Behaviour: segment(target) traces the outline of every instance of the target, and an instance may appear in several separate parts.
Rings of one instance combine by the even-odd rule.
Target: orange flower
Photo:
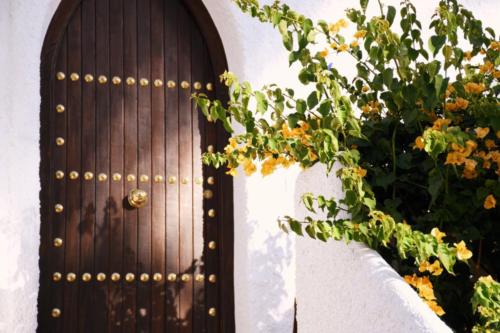
[[[344,44],[340,44],[338,47],[338,51],[341,52],[347,51],[349,48],[349,46],[347,44],[343,43]]]
[[[432,275],[439,276],[441,273],[442,275],[443,270],[440,264],[439,260],[435,260],[433,264],[431,264],[427,261],[423,261],[419,266],[419,271],[422,272],[429,271]]]
[[[470,61],[472,57],[472,53],[471,51],[468,51],[464,52],[464,58],[468,61]]]
[[[435,237],[437,239],[438,243],[442,243],[442,237],[443,239],[446,235],[446,233],[442,232],[436,227],[434,227],[431,231],[431,235]]]
[[[434,121],[432,129],[436,130],[440,130],[443,126],[449,126],[451,124],[451,120],[449,119],[444,119],[440,118],[435,121]]]
[[[243,167],[244,171],[247,176],[251,176],[256,170],[256,166],[255,165],[250,159],[246,159],[243,163]]]
[[[436,301],[432,300],[428,300],[424,302],[431,308],[432,312],[433,310],[438,316],[442,316],[446,313],[445,312],[442,307],[437,304]]]
[[[225,173],[232,176],[233,176],[233,177],[237,175],[237,171],[236,168],[231,168]]]
[[[492,149],[496,147],[496,145],[494,141],[490,139],[486,139],[488,140],[485,140],[485,146],[489,149],[491,150]]]
[[[457,243],[454,243],[455,248],[456,246],[457,254],[457,258],[462,261],[465,261],[471,258],[472,257],[472,253],[466,246],[466,245],[464,241],[460,241],[457,245]]]
[[[466,93],[480,94],[481,93],[486,89],[484,84],[478,84],[473,82],[469,82],[465,84],[464,89]]]
[[[460,165],[464,163],[465,161],[465,156],[463,153],[457,152],[450,152],[447,154],[447,158],[445,164]]]
[[[356,174],[362,178],[366,176],[367,172],[367,170],[363,168],[359,167],[355,169]]]
[[[458,97],[455,103],[457,108],[463,110],[465,110],[468,106],[469,102],[465,99]]]
[[[358,38],[364,38],[366,36],[367,32],[366,30],[361,30],[357,31],[354,35],[354,38],[360,39]]]
[[[496,200],[494,196],[490,194],[486,197],[483,205],[485,209],[492,209],[496,207]]]
[[[324,58],[328,56],[329,52],[330,51],[326,48],[318,54],[320,55],[320,56]]]
[[[424,140],[422,136],[418,136],[415,140],[415,144],[414,149],[424,150],[425,144]]]
[[[350,44],[350,47],[353,48],[355,48],[359,46],[359,45],[358,41],[354,40],[356,41],[352,41]]]
[[[369,91],[370,90],[369,86],[365,85],[362,87],[362,92],[366,92],[365,93]],[[500,134],[500,131],[499,132]]]
[[[487,74],[495,70],[494,66],[490,61],[486,61],[484,64],[479,67],[481,73],[483,73]]]
[[[488,127],[482,128],[483,127],[479,127],[475,129],[476,135],[478,138],[482,139],[487,136],[490,130]]]

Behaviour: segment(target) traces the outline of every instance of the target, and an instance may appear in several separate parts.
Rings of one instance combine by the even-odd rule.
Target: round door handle
[[[148,200],[148,195],[146,191],[138,189],[133,189],[129,192],[128,197],[128,201],[131,206],[135,208],[140,208],[145,206]]]

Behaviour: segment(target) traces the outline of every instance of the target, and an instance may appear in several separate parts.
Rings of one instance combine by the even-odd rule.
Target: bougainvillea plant
[[[379,251],[416,291],[424,301],[456,331],[492,332],[500,330],[500,286],[497,281],[500,264],[499,252],[500,212],[496,205],[500,195],[500,120],[499,85],[500,43],[491,28],[484,28],[479,20],[454,0],[441,0],[430,22],[428,42],[422,39],[422,26],[411,1],[403,0],[399,9],[399,27],[396,23],[397,9],[379,2],[380,14],[370,18],[366,16],[368,0],[361,0],[359,8],[346,10],[346,17],[336,22],[320,21],[314,22],[279,1],[262,6],[255,0],[233,0],[242,11],[277,28],[289,53],[289,64],[298,70],[298,80],[311,92],[300,97],[291,89],[272,84],[254,90],[248,82],[241,82],[229,71],[220,76],[231,91],[228,105],[201,94],[193,97],[209,120],[221,122],[232,135],[224,151],[204,154],[205,164],[228,168],[227,173],[235,177],[239,165],[247,176],[259,170],[265,176],[296,163],[305,169],[321,162],[340,179],[344,196],[339,198],[304,194],[303,203],[311,215],[301,220],[286,216],[278,220],[283,229],[324,241],[331,239],[362,242]],[[334,60],[340,52],[353,57],[357,72],[353,79],[348,79]],[[233,121],[244,126],[243,134],[235,134],[232,128]],[[345,32],[348,25],[355,26],[356,32],[347,36]]]

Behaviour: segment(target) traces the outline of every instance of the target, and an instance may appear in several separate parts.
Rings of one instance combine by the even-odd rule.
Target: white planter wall
[[[293,302],[297,299],[299,332],[449,332],[446,326],[428,309],[402,280],[376,253],[357,244],[346,245],[336,242],[323,243],[286,236],[277,229],[276,217],[285,214],[300,215],[305,213],[299,203],[300,194],[305,191],[319,192],[339,191],[335,180],[325,178],[321,167],[302,173],[295,169],[265,178],[258,176],[247,178],[240,176],[235,179],[235,265],[236,325],[238,333],[272,332],[291,333],[293,322]],[[59,0],[0,0],[0,139],[2,143],[0,158],[0,332],[34,332],[36,325],[36,305],[38,285],[39,210],[39,134],[40,80],[39,71],[41,46],[50,20],[58,4]],[[276,32],[240,13],[229,0],[204,0],[221,34],[231,70],[258,87],[269,82],[295,87],[295,72],[287,67],[287,57]],[[287,0],[290,5],[312,17],[338,19],[353,2],[346,0]],[[475,11],[479,17],[500,31],[495,15],[496,0],[467,0],[466,5]],[[435,1],[416,1],[419,11],[428,17],[432,13]],[[345,59],[337,59],[345,68],[350,63]],[[396,5],[398,0],[386,1]]]

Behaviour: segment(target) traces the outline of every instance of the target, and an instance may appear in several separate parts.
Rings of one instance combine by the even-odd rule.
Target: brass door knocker
[[[138,189],[133,189],[129,192],[128,197],[128,201],[131,206],[135,208],[140,208],[145,206],[147,202],[148,198],[148,195],[146,191]]]

